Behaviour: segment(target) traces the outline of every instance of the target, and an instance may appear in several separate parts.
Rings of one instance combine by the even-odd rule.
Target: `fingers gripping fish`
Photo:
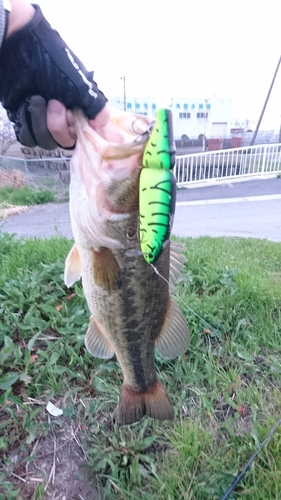
[[[164,388],[157,378],[154,361],[154,347],[166,359],[174,358],[186,351],[189,343],[189,331],[184,317],[179,307],[170,296],[169,281],[173,283],[177,280],[184,263],[181,246],[168,242],[155,264],[158,273],[144,260],[138,238],[139,198],[139,178],[142,167],[142,157],[147,140],[150,123],[146,117],[120,112],[111,118],[122,134],[124,144],[118,145],[107,142],[89,127],[83,115],[78,111],[74,116],[78,139],[71,163],[70,204],[71,221],[75,243],[66,260],[65,271],[65,284],[70,287],[82,276],[83,289],[91,315],[85,341],[86,348],[93,356],[108,360],[115,354],[121,366],[124,378],[119,401],[118,420],[120,424],[129,424],[140,420],[145,414],[160,420],[173,419],[173,409]],[[136,128],[141,135],[135,133]]]

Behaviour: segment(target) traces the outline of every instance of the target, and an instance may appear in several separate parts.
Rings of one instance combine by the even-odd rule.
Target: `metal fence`
[[[54,192],[57,201],[63,201],[68,198],[68,192],[70,177],[69,168],[70,158],[64,157],[53,158],[55,157],[30,159],[0,156],[0,185],[9,185],[9,177],[17,182],[18,178],[22,184],[25,184],[35,188],[43,188],[48,189]]]
[[[176,164],[174,168],[174,172],[178,186],[184,186],[191,183],[197,183],[222,179],[228,179],[249,177],[254,176],[262,177],[269,175],[281,173],[281,143],[275,144],[261,145],[249,147],[242,147],[234,149],[227,149],[218,151],[204,152],[180,156],[176,156]]]
[[[258,177],[281,173],[281,144],[274,144],[262,145],[191,154],[176,157],[176,164],[174,168],[174,172],[178,186],[185,186],[191,183],[201,183],[212,182],[223,179],[245,178],[253,176]],[[68,192],[70,177],[69,165],[70,157],[44,158],[29,159],[0,156],[0,185],[3,178],[12,174],[15,178],[20,174],[24,179],[26,184],[33,187],[52,190],[55,194],[57,201],[64,201],[68,199]]]

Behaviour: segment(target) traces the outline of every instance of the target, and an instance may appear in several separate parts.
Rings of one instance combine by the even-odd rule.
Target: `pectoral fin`
[[[98,251],[93,250],[93,266],[94,278],[97,285],[109,292],[115,290],[120,287],[121,282],[120,279],[120,271],[119,266],[115,258],[110,249],[104,247],[100,247],[102,248]]]
[[[92,356],[97,357],[103,359],[108,359],[114,356],[114,350],[111,345],[103,334],[101,330],[93,318],[91,318],[86,334],[85,341],[85,345],[87,349]]]
[[[70,287],[77,281],[81,278],[81,263],[79,253],[75,244],[74,244],[71,249],[66,259],[65,265],[64,276],[64,280],[66,287]]]
[[[189,345],[190,339],[190,333],[184,316],[178,304],[171,298],[170,299],[169,306],[161,332],[156,341],[156,346],[159,353],[164,359],[172,359],[185,353]]]

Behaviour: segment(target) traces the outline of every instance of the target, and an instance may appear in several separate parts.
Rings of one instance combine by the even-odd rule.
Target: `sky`
[[[168,106],[172,97],[231,98],[233,102],[233,120],[249,120],[253,127],[259,117],[281,54],[280,17],[280,0],[197,0],[175,0],[171,1],[149,0],[136,1],[132,0],[80,0],[74,3],[67,0],[37,0],[49,22],[56,28],[69,46],[82,61],[88,70],[93,70],[99,87],[107,96],[123,95],[123,75],[126,79],[126,96],[147,96],[156,97],[161,106]],[[281,120],[281,64],[260,129],[279,129]]]

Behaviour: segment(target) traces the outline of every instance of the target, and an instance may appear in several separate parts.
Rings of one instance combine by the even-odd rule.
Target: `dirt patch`
[[[71,425],[64,424],[64,426],[58,430],[49,432],[48,436],[44,438],[39,438],[31,445],[28,453],[20,447],[12,451],[8,457],[10,465],[5,468],[9,480],[13,483],[15,490],[20,490],[21,497],[26,500],[33,498],[34,492],[40,487],[44,492],[44,496],[37,497],[46,500],[100,500],[101,498],[97,490],[87,477],[87,458],[78,436],[78,431]]]
[[[244,433],[251,434],[252,426],[252,414],[251,409],[247,406],[237,405],[237,409],[236,409],[228,403],[224,401],[222,397],[219,397],[216,402],[214,406],[214,414],[219,422],[225,422],[229,419],[233,419],[232,424],[235,431],[236,435],[240,435]],[[235,397],[232,396],[232,399],[235,400]]]
[[[18,170],[7,171],[0,168],[0,188],[3,187],[21,188],[27,185],[27,182],[25,174]],[[0,220],[5,219],[11,216],[16,215],[23,213],[27,211],[29,207],[25,206],[15,206],[4,202],[5,203],[0,203]]]
[[[25,174],[19,170],[14,169],[10,171],[4,170],[5,169],[0,169],[0,187],[8,187],[19,188],[23,187],[27,185],[27,180]]]
[[[271,275],[277,285],[278,284],[281,282],[281,272],[271,272]]]

